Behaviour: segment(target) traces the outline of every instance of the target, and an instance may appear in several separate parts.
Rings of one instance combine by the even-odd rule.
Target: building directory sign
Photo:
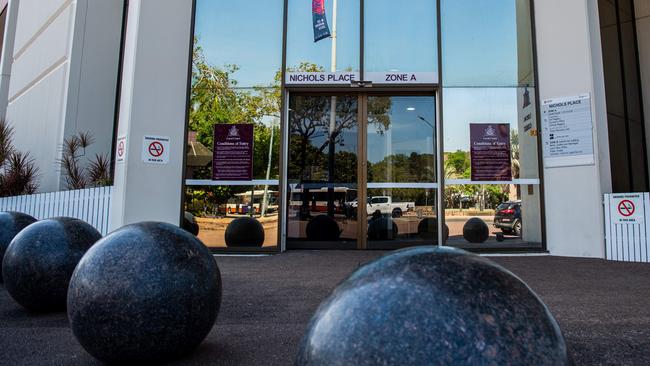
[[[579,96],[544,100],[542,104],[543,150],[545,167],[556,167],[586,165],[591,165],[595,164],[593,141],[593,130],[591,108],[591,98],[587,93]]]
[[[470,123],[471,162],[471,181],[512,181],[511,145],[510,142],[510,125],[507,123]]]
[[[213,180],[221,181],[230,180],[240,180],[247,181],[253,179],[253,146],[254,124],[216,124],[214,130],[213,167]]]

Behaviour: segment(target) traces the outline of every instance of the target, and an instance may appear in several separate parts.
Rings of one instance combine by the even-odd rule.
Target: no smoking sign
[[[170,138],[162,136],[144,136],[143,140],[142,151],[142,159],[144,163],[153,164],[167,164],[169,161],[170,151]]]
[[[645,216],[644,211],[643,194],[619,194],[612,196],[610,207],[610,214],[613,222],[622,224],[625,223],[638,223],[643,222]]]

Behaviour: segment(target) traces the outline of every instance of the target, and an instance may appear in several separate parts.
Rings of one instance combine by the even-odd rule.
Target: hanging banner
[[[312,0],[312,10],[313,22],[314,38],[314,42],[317,42],[323,39],[331,37],[331,35],[327,21],[325,11],[325,7],[324,0]]]
[[[470,123],[470,130],[471,156],[471,181],[512,181],[511,155],[510,134],[510,126],[506,123],[502,124],[488,123]]]
[[[253,140],[254,124],[216,124],[214,131],[213,166],[213,179],[218,181],[231,180],[247,181],[253,179]]]

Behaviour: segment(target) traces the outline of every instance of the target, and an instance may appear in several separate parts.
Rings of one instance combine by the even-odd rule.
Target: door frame
[[[358,203],[357,216],[357,227],[356,250],[363,250],[368,249],[367,231],[367,212],[365,208],[367,204],[368,179],[367,170],[367,143],[368,115],[367,104],[369,96],[433,96],[435,101],[435,144],[434,153],[436,157],[436,178],[434,184],[437,184],[436,191],[436,212],[438,219],[438,245],[444,245],[444,240],[442,228],[445,224],[443,195],[444,189],[444,183],[441,166],[444,162],[442,151],[442,143],[440,91],[438,87],[429,85],[420,85],[415,87],[355,88],[293,87],[284,89],[282,125],[281,172],[280,180],[281,206],[278,231],[279,237],[280,251],[287,251],[288,198],[289,130],[289,102],[292,95],[327,96],[335,96],[340,95],[357,96],[358,100],[357,122],[357,199]]]

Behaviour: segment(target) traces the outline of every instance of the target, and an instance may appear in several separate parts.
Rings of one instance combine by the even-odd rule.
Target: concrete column
[[[183,171],[184,137],[189,60],[191,36],[192,0],[131,0],[129,4],[118,134],[118,138],[125,137],[126,156],[124,162],[116,162],[114,191],[110,216],[110,229],[114,230],[124,225],[145,220],[179,224],[180,220]],[[149,164],[142,162],[143,138],[147,135],[169,137],[169,161],[165,164]]]
[[[566,1],[562,0],[535,1],[537,47],[538,53],[539,91],[541,100],[557,97],[588,93],[592,96],[593,136],[596,164],[588,166],[544,168],[547,245],[551,254],[565,256],[604,257],[604,231],[603,194],[611,191],[611,179],[602,58],[597,0]]]

